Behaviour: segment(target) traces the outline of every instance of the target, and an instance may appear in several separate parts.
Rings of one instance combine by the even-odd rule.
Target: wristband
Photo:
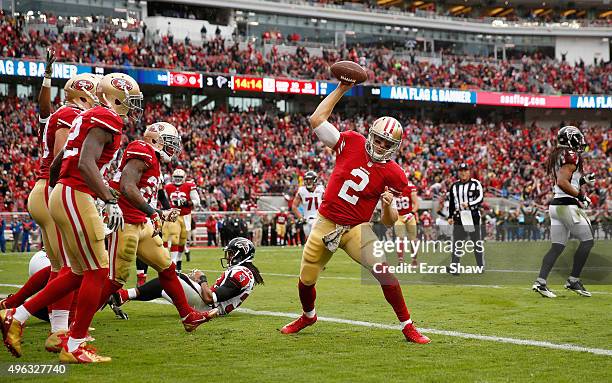
[[[45,77],[43,80],[42,86],[45,87],[50,88],[51,86],[51,78],[49,77]]]
[[[112,198],[111,199],[104,201],[106,204],[117,204],[118,202],[117,198]]]

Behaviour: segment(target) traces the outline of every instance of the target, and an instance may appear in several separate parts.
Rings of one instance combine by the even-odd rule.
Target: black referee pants
[[[471,241],[471,243],[468,247],[469,250],[473,249],[477,265],[480,266],[484,266],[484,257],[483,244],[478,244],[477,242],[482,240],[480,225],[475,225],[472,232],[467,232],[462,224],[453,224],[453,241],[451,262],[459,265],[461,256],[465,255],[467,241]]]

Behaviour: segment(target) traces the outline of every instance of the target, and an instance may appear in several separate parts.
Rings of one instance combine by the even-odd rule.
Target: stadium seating
[[[188,41],[177,41],[171,36],[165,35],[158,41],[143,39],[137,41],[130,35],[123,38],[117,37],[116,28],[103,28],[90,32],[64,32],[58,34],[49,30],[25,30],[29,25],[7,16],[0,16],[0,55],[4,57],[27,58],[40,58],[45,47],[53,46],[60,61],[114,65],[244,74],[314,79],[330,79],[329,66],[340,59],[347,59],[362,63],[369,69],[369,82],[413,86],[552,94],[610,94],[612,78],[612,64],[601,62],[597,64],[574,63],[562,62],[535,54],[517,61],[504,61],[485,58],[471,58],[448,55],[438,64],[419,62],[410,57],[394,56],[394,52],[386,48],[356,46],[343,50],[324,50],[320,57],[310,55],[306,49],[298,49],[296,54],[281,54],[275,48],[265,55],[261,47],[251,44],[242,46],[217,38],[196,45]]]
[[[333,153],[321,145],[311,131],[305,116],[296,114],[287,115],[253,110],[248,112],[194,111],[187,108],[170,108],[162,104],[148,103],[145,112],[146,123],[162,120],[174,123],[183,134],[183,150],[179,159],[172,166],[185,168],[198,184],[205,210],[239,210],[262,193],[280,193],[292,195],[300,181],[300,176],[310,169],[317,171],[325,183],[333,162]],[[556,130],[542,128],[535,124],[527,126],[515,121],[496,124],[479,121],[473,124],[439,124],[411,119],[398,115],[405,127],[406,133],[398,161],[419,187],[419,194],[426,199],[435,198],[444,193],[452,181],[457,163],[464,161],[470,164],[485,186],[488,196],[498,196],[544,204],[550,196],[552,181],[544,172],[543,165]],[[0,178],[0,211],[25,211],[28,192],[33,186],[39,153],[36,134],[37,118],[35,102],[18,98],[0,98],[0,157],[3,163]],[[592,196],[596,206],[603,206],[611,194],[609,133],[606,126],[581,126],[589,141],[587,170],[598,172],[599,178],[596,191]],[[376,116],[358,116],[333,121],[340,130],[356,130],[363,133]],[[127,133],[126,142],[138,137],[138,130],[132,125]]]

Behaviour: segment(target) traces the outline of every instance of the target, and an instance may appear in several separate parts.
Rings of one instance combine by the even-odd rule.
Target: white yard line
[[[577,352],[585,352],[598,355],[612,356],[612,350],[588,347],[570,344],[559,344],[543,341],[494,336],[466,333],[462,332],[425,328],[418,328],[423,333],[430,334],[494,342],[554,349]],[[350,325],[355,326],[393,330],[401,330],[401,326],[362,321],[330,317],[325,317],[319,316],[318,321]],[[270,311],[262,311],[245,308],[238,308],[237,311],[249,315],[279,317],[291,319],[297,318],[301,314]],[[171,305],[167,300],[158,299],[147,302],[156,304]],[[18,285],[4,284],[0,284],[0,286],[11,287],[21,287]],[[0,295],[1,298],[5,295]]]
[[[513,286],[503,285],[470,284],[445,284],[437,282],[421,281],[410,281],[407,285],[413,284],[418,285],[436,285],[456,287],[464,287],[487,288],[501,289],[504,288],[519,288],[523,290],[531,290],[531,288],[522,288]],[[362,281],[362,278],[355,277],[329,276],[321,275],[319,279],[348,280]],[[299,278],[299,275],[295,274],[271,273],[261,273],[265,276],[275,276],[282,277]],[[590,290],[591,294],[612,295],[610,292],[596,291]],[[222,273],[222,270],[200,270],[209,273]],[[560,286],[558,290],[563,290]]]
[[[559,344],[543,341],[532,340],[474,334],[455,331],[442,330],[426,328],[419,328],[419,331],[430,334],[494,342],[554,349],[577,352],[585,352],[598,355],[612,356],[612,350],[588,347],[570,344]],[[362,321],[351,320],[339,318],[318,316],[318,321],[350,325],[355,326],[393,330],[401,330],[401,326]],[[262,311],[245,308],[238,308],[237,311],[249,315],[279,317],[291,319],[297,319],[301,314],[270,311]],[[157,299],[159,300],[149,301],[151,303],[171,305],[169,301]]]

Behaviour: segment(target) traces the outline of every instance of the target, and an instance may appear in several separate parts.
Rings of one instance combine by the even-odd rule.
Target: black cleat
[[[578,294],[585,297],[591,297],[592,295],[583,285],[581,280],[578,280],[574,282],[572,282],[568,279],[565,284],[565,288],[569,290],[573,291]]]
[[[126,320],[130,319],[129,318],[128,314],[123,311],[120,307],[122,303],[117,293],[113,294],[113,296],[112,294],[107,303],[108,305],[112,310],[115,314],[118,319]]]
[[[540,283],[539,281],[535,281],[533,285],[532,286],[532,290],[536,292],[537,292],[544,297],[551,298],[556,298],[556,294],[555,294],[550,290],[548,288],[546,283]]]

